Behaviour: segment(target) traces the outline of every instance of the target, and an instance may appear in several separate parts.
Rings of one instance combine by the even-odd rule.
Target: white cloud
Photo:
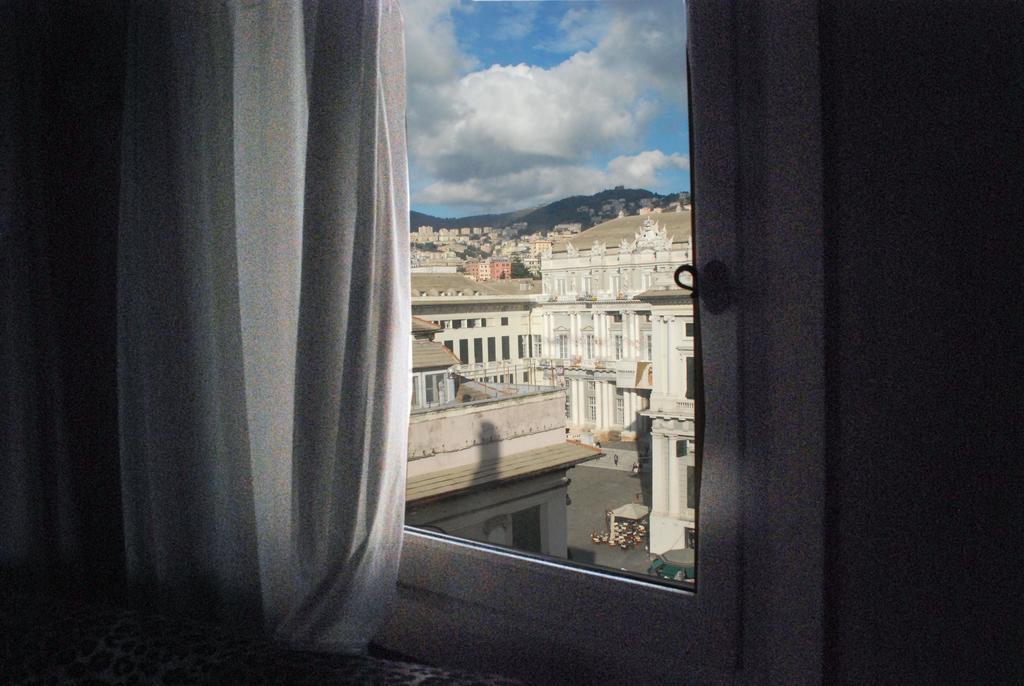
[[[689,169],[689,162],[686,156],[678,154],[666,154],[659,150],[650,150],[631,156],[620,156],[610,160],[604,169],[583,165],[541,165],[490,177],[479,177],[456,181],[436,181],[414,195],[413,201],[428,204],[445,204],[480,207],[489,211],[503,211],[542,204],[573,195],[587,195],[618,185],[649,188],[659,186],[661,174],[666,171]]]
[[[683,22],[681,3],[630,3],[626,10],[572,8],[562,17],[560,37],[569,44],[586,46],[561,63],[548,68],[524,64],[481,66],[458,48],[451,12],[462,11],[457,0],[406,0],[405,5],[409,83],[409,139],[416,203],[522,206],[564,196],[566,190],[591,193],[606,186],[594,186],[620,176],[615,182],[638,186],[654,186],[658,171],[677,166],[681,157],[656,150],[612,160],[604,170],[593,166],[593,160],[629,153],[640,147],[653,120],[671,102],[680,107],[684,101]],[[525,13],[499,31],[525,31],[533,15]]]

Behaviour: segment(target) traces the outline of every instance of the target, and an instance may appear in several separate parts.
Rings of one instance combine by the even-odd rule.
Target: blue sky
[[[589,194],[619,184],[662,192],[689,190],[689,164],[685,107],[684,16],[682,0],[611,0],[539,1],[403,0],[409,84],[408,120],[412,208],[443,217],[533,207],[574,194]]]

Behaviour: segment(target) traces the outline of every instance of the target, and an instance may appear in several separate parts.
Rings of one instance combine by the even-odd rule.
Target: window
[[[542,357],[542,344],[541,346],[542,337],[539,335],[533,335],[533,347],[531,355],[533,357]]]
[[[487,325],[487,319],[485,318],[481,318],[480,321],[480,326],[482,327],[486,327]]]
[[[475,328],[477,323],[477,319],[470,319],[468,320],[467,321],[467,327],[470,328]]]
[[[567,385],[565,388],[564,409],[564,412],[566,419],[571,419],[572,415],[572,400],[571,385]]]
[[[556,336],[556,342],[558,354],[558,357],[564,359],[569,357],[569,338],[567,334],[560,334]]]
[[[470,363],[469,354],[468,343],[469,343],[468,339],[459,339],[459,357],[462,363]]]
[[[693,509],[697,507],[697,496],[695,467],[687,466],[686,471],[686,481],[687,485],[686,498],[687,508]]]
[[[712,441],[719,440],[714,462],[701,466],[710,477],[700,495],[731,519],[720,535],[702,542],[701,575],[715,582],[699,586],[696,595],[634,583],[627,594],[609,577],[544,562],[528,561],[440,536],[411,533],[405,539],[407,589],[437,594],[447,616],[466,606],[482,616],[476,627],[486,627],[486,611],[494,611],[494,640],[511,625],[500,619],[512,597],[517,615],[529,617],[539,645],[561,641],[601,665],[640,672],[649,658],[644,652],[618,649],[614,639],[594,639],[594,635],[612,637],[635,631],[658,655],[679,655],[670,668],[681,670],[707,666],[709,673],[735,679],[746,648],[738,607],[748,615],[763,611],[763,605],[752,607],[740,571],[752,578],[782,557],[772,536],[758,544],[770,554],[764,566],[751,553],[751,544],[764,530],[747,531],[753,518],[741,516],[743,503],[765,504],[759,493],[769,487],[756,471],[743,475],[753,483],[739,482],[746,445],[770,451],[787,440],[765,422],[747,422],[750,433],[741,444],[721,437],[736,429],[741,408],[733,409],[731,400],[752,390],[748,375],[760,373],[747,352],[737,348],[739,326],[752,321],[768,322],[778,312],[762,311],[767,302],[814,316],[814,297],[781,300],[770,294],[719,316],[702,317],[702,328],[722,347],[704,351],[705,378],[716,380],[708,399],[708,415],[717,419],[707,428]],[[745,276],[743,259],[755,257],[780,268],[778,254],[765,254],[756,231],[742,231],[743,226],[778,225],[800,244],[820,240],[802,227],[821,226],[792,215],[789,203],[770,203],[740,215],[728,184],[735,180],[740,198],[751,190],[737,171],[737,140],[754,140],[759,129],[749,130],[748,119],[765,126],[750,91],[786,113],[796,97],[808,93],[787,62],[803,60],[801,51],[778,51],[783,73],[779,78],[761,69],[750,70],[750,51],[782,47],[778,41],[793,37],[788,25],[784,36],[766,30],[752,32],[757,45],[745,51],[735,42],[733,13],[708,3],[692,8],[689,31],[716,36],[695,48],[694,121],[704,126],[693,161],[701,194],[701,214],[722,229],[723,241],[696,230],[703,260],[720,259]],[[815,131],[797,108],[793,115],[774,121],[765,146],[776,152],[782,143],[800,143],[809,138],[814,148]],[[786,611],[778,622],[766,616],[758,621],[774,627],[795,619],[815,621],[814,608],[805,611],[785,602],[778,579],[757,577],[761,595]],[[822,523],[799,507],[777,514],[793,530]],[[737,69],[744,79],[767,79],[756,88],[741,89],[720,78],[710,89],[711,74],[732,75]],[[816,36],[817,18],[809,23],[798,11],[778,10],[800,30]],[[769,351],[780,350],[779,342],[801,343],[774,329],[758,334],[770,337]],[[787,464],[772,466],[795,483],[811,483]],[[451,632],[458,622],[448,622],[443,646],[465,647]],[[774,355],[768,368],[773,374],[794,369]],[[723,151],[711,167],[701,161],[700,150]],[[814,416],[814,405],[798,396],[792,400]],[[814,585],[821,576],[816,568],[801,569]],[[820,160],[820,154],[805,155],[794,145],[797,160]],[[745,117],[717,119],[719,111],[730,116],[738,105]],[[818,51],[811,51],[810,73],[820,67]],[[696,531],[685,531],[685,545],[696,544]],[[753,158],[745,161],[760,172],[771,171]],[[812,455],[798,466],[817,468]],[[644,618],[657,614],[663,621],[645,623]],[[582,618],[597,631],[580,630]],[[760,267],[755,274],[772,276],[772,270]],[[658,630],[665,625],[678,627],[678,631]],[[642,347],[631,339],[631,352]],[[788,178],[800,172],[786,168]]]
[[[488,337],[487,342],[488,357],[487,361],[492,362],[497,360],[496,351],[496,342],[495,337]]]
[[[424,375],[425,400],[427,405],[441,404],[447,401],[446,382],[446,375],[443,371],[439,373],[430,373]]]
[[[684,457],[688,455],[688,442],[684,439],[680,439],[675,442],[676,448],[675,457],[679,458]]]
[[[474,350],[474,358],[473,362],[478,364],[484,362],[483,349],[483,338],[473,338]]]
[[[510,348],[510,336],[501,336],[501,348],[502,360],[507,360],[511,359]]]
[[[615,392],[615,421],[617,425],[624,426],[625,422],[625,413],[624,409],[625,405],[624,398],[624,390],[617,388]]]
[[[695,398],[694,383],[696,376],[696,369],[694,357],[688,356],[685,363],[686,367],[686,381],[685,398],[693,400]]]
[[[500,321],[501,326],[506,326],[510,323],[508,317],[502,317],[501,316]]]
[[[590,421],[596,421],[596,403],[595,382],[589,382],[587,386],[587,419]]]
[[[452,320],[451,324],[453,329],[457,329],[462,328],[462,324],[463,324],[462,320]]]
[[[645,348],[645,353],[647,357],[643,358],[649,361],[653,360],[653,337],[651,333],[644,334]]]
[[[614,359],[619,360],[623,359],[623,336],[619,334],[615,334],[613,338],[614,342]]]
[[[454,351],[454,341],[450,340],[447,340],[442,343],[448,348],[449,351]]]
[[[594,338],[593,334],[584,334],[584,354],[585,358],[590,359],[594,359]]]
[[[685,325],[685,336],[693,338],[695,330],[694,323],[688,321]]]
[[[522,359],[527,357],[528,337],[527,335],[519,335],[517,340],[518,342],[518,346],[517,350],[518,354],[518,358]]]

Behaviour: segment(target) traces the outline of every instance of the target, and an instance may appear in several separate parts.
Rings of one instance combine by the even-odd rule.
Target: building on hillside
[[[548,238],[537,238],[530,241],[530,252],[533,257],[539,258],[551,252],[551,251],[555,242]]]
[[[411,276],[413,315],[437,322],[443,330],[435,334],[435,339],[450,349],[462,361],[455,370],[460,376],[473,380],[502,383],[540,384],[546,383],[537,365],[541,350],[542,315],[535,305],[541,291],[539,280],[529,279],[509,279],[497,281],[477,282],[457,274],[415,274]]]
[[[661,214],[657,222],[652,217],[625,216],[600,224],[554,246],[550,256],[541,259],[543,296],[539,307],[543,322],[540,367],[545,382],[566,387],[565,414],[570,436],[586,441],[638,440],[647,444],[649,418],[641,413],[648,408],[655,380],[652,306],[638,297],[658,280],[671,276],[679,265],[690,262],[690,213]]]
[[[511,261],[507,258],[492,258],[488,260],[467,262],[465,266],[465,272],[467,277],[477,282],[507,279],[511,279]],[[491,245],[484,245],[481,249],[488,252],[491,249]]]

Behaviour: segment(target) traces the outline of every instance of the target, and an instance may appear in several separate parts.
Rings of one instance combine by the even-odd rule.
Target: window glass
[[[692,508],[694,388],[692,308],[683,299],[662,297],[676,268],[690,260],[690,187],[681,0],[588,0],[580,2],[473,2],[469,0],[402,0],[407,49],[409,167],[413,234],[412,268],[413,314],[429,321],[448,321],[451,329],[501,327],[498,333],[445,341],[424,335],[423,358],[449,367],[428,370],[417,388],[425,407],[414,407],[410,429],[406,521],[411,526],[656,579],[676,578],[672,552],[687,547],[696,525]],[[664,491],[678,500],[654,510],[653,493]],[[431,250],[442,228],[450,249]],[[655,335],[661,360],[653,359]]]

